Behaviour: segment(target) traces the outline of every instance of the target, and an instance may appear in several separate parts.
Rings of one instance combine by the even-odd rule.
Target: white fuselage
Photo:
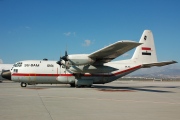
[[[11,71],[11,78],[13,81],[20,82],[28,83],[33,84],[70,84],[74,83],[78,78],[78,81],[84,80],[89,82],[89,84],[102,84],[106,83],[111,82],[119,78],[136,70],[141,68],[141,66],[140,64],[136,64],[131,60],[127,60],[114,62],[110,62],[103,65],[108,67],[115,68],[116,70],[111,72],[101,73],[74,73],[69,69],[62,68],[64,67],[62,65],[61,67],[55,62],[57,61],[49,61],[37,60],[31,61],[33,60],[29,61],[21,61],[16,63]],[[93,69],[99,69],[99,67],[94,68],[93,66]],[[101,68],[102,70],[102,65]]]

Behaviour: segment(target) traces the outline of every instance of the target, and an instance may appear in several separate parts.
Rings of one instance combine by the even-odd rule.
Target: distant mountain
[[[180,67],[175,65],[176,64],[162,67],[160,67],[144,68],[132,73],[126,76],[131,77],[145,77],[160,78],[180,78]]]

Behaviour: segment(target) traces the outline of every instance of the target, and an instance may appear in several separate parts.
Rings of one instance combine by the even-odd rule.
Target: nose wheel
[[[27,83],[21,82],[21,87],[26,87],[27,85]]]

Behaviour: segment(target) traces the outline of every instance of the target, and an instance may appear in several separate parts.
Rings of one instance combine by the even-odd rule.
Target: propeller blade
[[[66,70],[67,68],[67,66],[66,66],[68,59],[68,54],[66,49],[65,54],[65,55],[61,57],[61,54],[60,57],[59,61],[55,62],[60,65],[61,68],[61,64],[62,65],[64,65],[64,64],[62,64],[62,59],[63,61],[64,59],[65,65]]]
[[[65,52],[65,56],[61,57],[61,60],[62,58],[65,62],[68,61],[68,57],[67,59],[68,55],[66,50]]]
[[[60,53],[60,56],[59,61],[55,62],[60,65],[61,68],[62,62],[61,64],[62,58]]]
[[[68,56],[67,51],[66,49],[65,54],[66,58]]]

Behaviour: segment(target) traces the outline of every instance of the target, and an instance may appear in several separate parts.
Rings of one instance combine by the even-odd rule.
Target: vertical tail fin
[[[153,35],[151,31],[149,30],[144,30],[144,31],[141,37],[139,42],[142,43],[143,43],[143,44],[137,47],[132,58],[135,61],[143,64],[144,63],[153,63],[157,62],[156,50],[155,47]]]

